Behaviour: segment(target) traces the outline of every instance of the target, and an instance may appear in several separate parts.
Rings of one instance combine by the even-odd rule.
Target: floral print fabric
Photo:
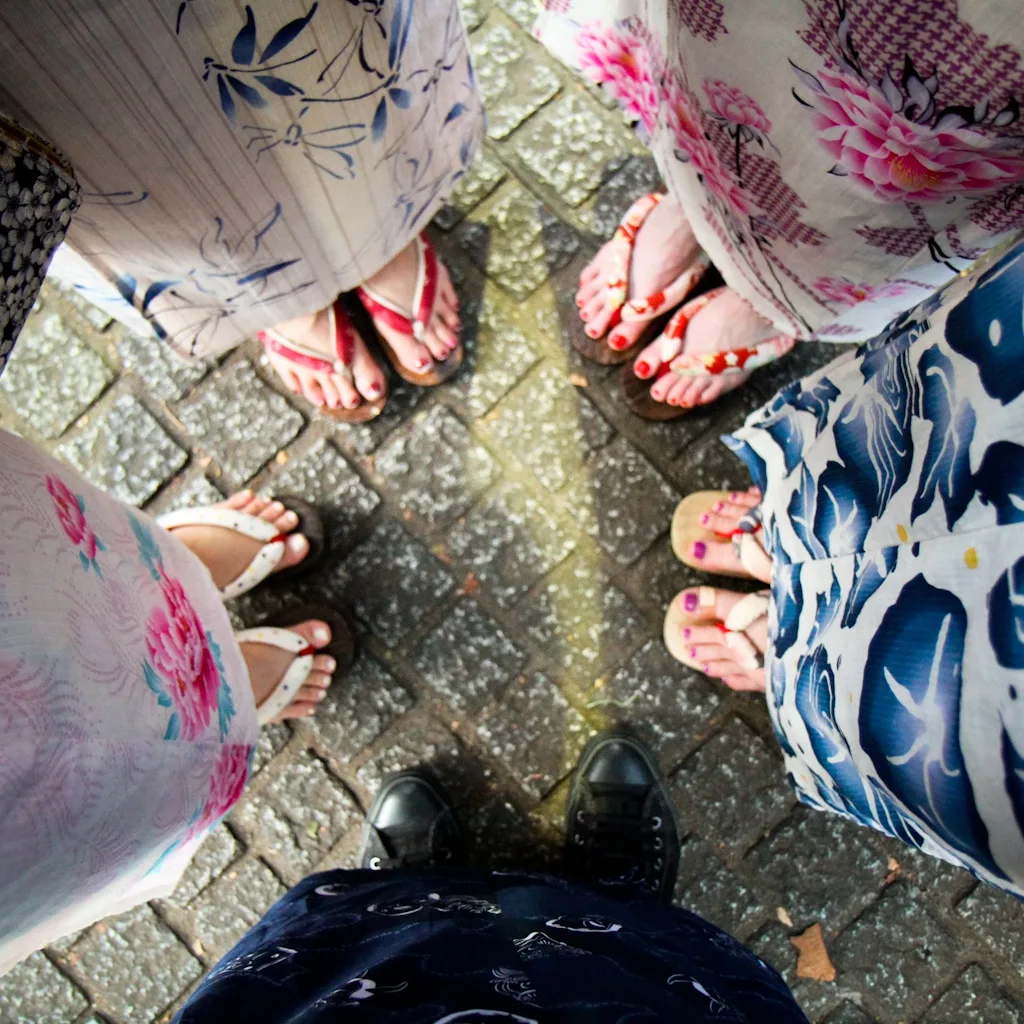
[[[951,0],[800,0],[724,5],[718,0],[548,0],[535,31],[554,53],[612,92],[647,140],[668,188],[678,197],[699,240],[729,284],[781,330],[798,337],[852,342],[874,336],[896,315],[922,300],[1010,233],[1024,228],[1024,27],[1016,4],[1003,2],[965,7]]]
[[[83,207],[54,263],[54,272],[138,332],[159,336],[184,354],[216,355],[273,324],[320,309],[379,270],[421,231],[473,160],[483,129],[483,117],[457,0],[375,0],[328,3],[321,0],[261,0],[245,5],[219,0],[164,0],[116,7],[94,0],[74,4],[40,1],[0,11],[0,88],[72,162],[83,185]]]
[[[768,659],[769,707],[791,781],[802,801],[864,823],[962,866],[1009,892],[1024,897],[1024,602],[1024,328],[1024,242],[989,267],[979,269],[901,317],[876,339],[781,392],[728,441],[747,463],[764,494],[762,512],[767,548],[773,559]]]
[[[0,435],[0,643],[0,954],[0,972],[44,944],[145,899],[168,894],[198,841],[241,795],[258,729],[248,675],[219,594],[204,567],[185,547],[143,515],[106,495],[40,450],[7,432]]]

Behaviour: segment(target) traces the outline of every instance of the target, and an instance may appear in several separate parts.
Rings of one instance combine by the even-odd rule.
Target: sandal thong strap
[[[248,592],[269,576],[280,562],[285,550],[286,534],[281,534],[275,526],[263,519],[231,509],[210,507],[183,509],[160,516],[155,521],[166,530],[189,526],[214,526],[228,529],[259,542],[263,545],[240,575],[219,590],[222,600],[228,600]]]
[[[613,234],[609,275],[605,285],[607,292],[607,305],[612,311],[609,330],[621,322],[646,322],[655,319],[679,303],[688,294],[710,266],[710,259],[702,252],[695,263],[684,271],[663,290],[644,297],[628,299],[630,270],[635,242],[639,229],[651,212],[664,198],[663,194],[652,193],[638,199],[627,211]]]
[[[268,645],[296,655],[274,690],[257,708],[257,718],[260,725],[266,725],[288,706],[311,672],[315,651],[307,640],[294,631],[278,627],[263,626],[236,633],[235,638],[238,643],[256,643]]]
[[[371,318],[404,335],[413,337],[416,341],[422,341],[434,306],[439,276],[437,255],[432,243],[421,235],[416,238],[417,272],[411,314],[383,296],[364,285],[355,290]]]
[[[746,630],[757,621],[767,615],[769,604],[769,596],[764,592],[745,595],[731,610],[724,623],[724,638],[727,645],[736,657],[737,663],[746,669],[762,668],[764,664],[763,656],[746,634]]]
[[[791,335],[778,334],[753,346],[726,351],[689,354],[682,353],[674,357],[670,365],[671,371],[684,376],[716,376],[742,373],[765,366],[777,360],[792,350],[797,340]]]
[[[258,332],[257,337],[266,350],[305,368],[319,372],[332,373],[353,383],[352,365],[355,348],[355,335],[351,324],[336,300],[328,309],[329,330],[334,340],[336,357],[333,361],[324,357],[322,353],[290,338],[271,328]]]

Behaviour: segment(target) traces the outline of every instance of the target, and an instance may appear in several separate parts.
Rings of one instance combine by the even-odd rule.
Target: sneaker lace
[[[657,875],[663,865],[663,841],[659,833],[662,826],[661,819],[656,816],[644,816],[635,808],[624,807],[621,814],[611,810],[581,811],[577,813],[574,841],[582,848],[582,858],[590,876],[617,881],[643,878],[655,888]]]

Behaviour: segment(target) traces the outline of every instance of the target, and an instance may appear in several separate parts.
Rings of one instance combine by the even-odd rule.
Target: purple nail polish
[[[712,511],[716,512],[720,512],[724,507],[724,502],[719,501],[714,504]]]
[[[688,639],[691,637],[692,631],[688,626],[683,629],[683,635],[684,639]]]
[[[710,515],[706,513],[701,516],[699,521],[701,525],[707,525],[710,521]]]
[[[705,558],[707,551],[707,547],[704,541],[696,541],[693,545],[693,555],[695,559],[702,560]]]
[[[705,674],[709,674],[710,670],[710,665],[706,662],[702,664],[702,670]]]
[[[697,653],[695,645],[689,648],[689,658],[696,658]]]
[[[730,492],[729,499],[731,501],[736,501],[738,497],[738,493],[734,491],[735,492]]]
[[[691,591],[686,593],[684,600],[684,607],[687,612],[692,612],[697,609],[698,601],[698,596],[696,592]]]

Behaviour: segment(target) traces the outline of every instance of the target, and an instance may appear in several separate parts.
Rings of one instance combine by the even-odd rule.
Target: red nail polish
[[[637,364],[635,371],[636,375],[644,378],[650,375],[651,370],[649,365],[645,362],[642,361]]]
[[[586,311],[582,311],[580,315],[581,319],[585,322],[589,320],[589,315]]]
[[[628,344],[627,339],[618,335],[614,335],[609,338],[609,343],[611,347],[617,350],[623,350]]]
[[[368,387],[370,394],[375,396],[379,394],[381,390],[380,385],[376,382],[371,382]]]

